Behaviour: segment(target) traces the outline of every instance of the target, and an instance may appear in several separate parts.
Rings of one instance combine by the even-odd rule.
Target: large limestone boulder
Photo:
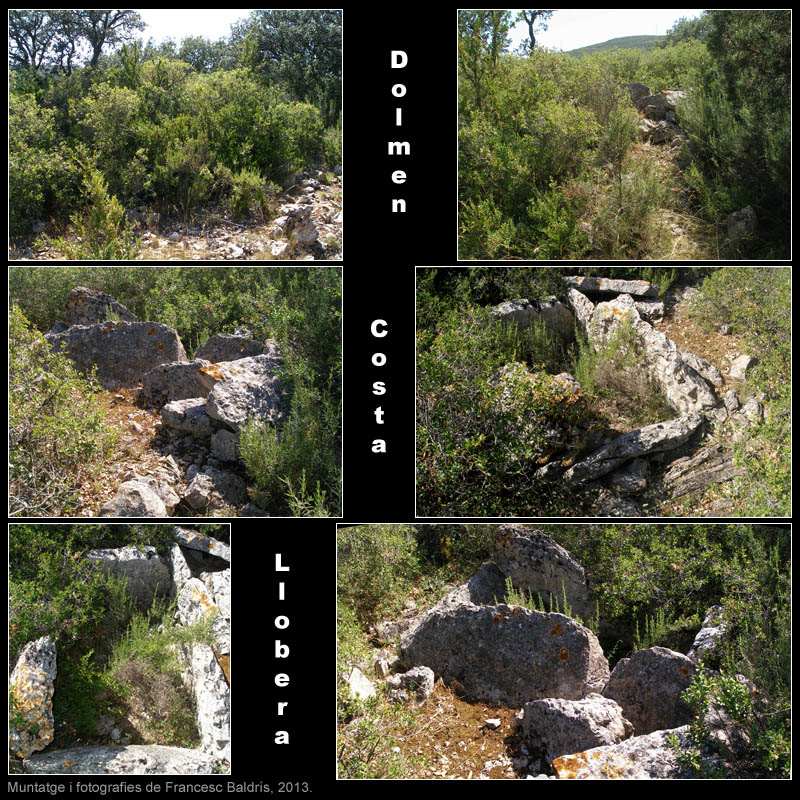
[[[199,357],[191,361],[178,361],[161,364],[143,375],[141,394],[143,401],[153,406],[161,406],[172,401],[194,398],[205,398],[217,380],[215,370],[208,370],[212,363]]]
[[[506,301],[494,307],[492,311],[493,316],[500,321],[512,323],[523,329],[528,328],[537,321],[564,338],[571,338],[574,332],[575,319],[569,308],[555,297],[551,297],[540,301],[523,299]]]
[[[270,354],[277,358],[279,356],[277,343],[271,339],[266,342],[259,342],[248,335],[243,333],[219,333],[214,335],[203,344],[195,353],[195,357],[199,359],[205,359],[211,362],[224,362],[237,360],[241,358],[256,356],[262,354]]]
[[[660,389],[669,405],[680,414],[703,412],[716,407],[720,403],[709,383],[691,366],[673,341],[641,318],[633,299],[629,294],[622,294],[614,300],[601,303],[596,306],[591,320],[587,327],[587,335],[592,346],[597,350],[604,346],[617,332],[622,324],[629,324],[634,331],[643,353],[643,368]]]
[[[529,749],[535,753],[541,753],[548,762],[559,756],[605,745],[615,744],[633,735],[633,726],[624,717],[621,707],[614,701],[593,692],[585,698],[577,700],[550,698],[533,701],[525,704],[520,725],[522,735]]]
[[[577,290],[584,294],[614,295],[627,294],[643,300],[658,300],[658,287],[644,280],[624,279],[618,279],[590,276],[567,276],[563,279],[568,286]]]
[[[594,748],[555,758],[551,765],[556,776],[561,779],[664,779],[689,777],[686,770],[678,764],[679,748],[688,748],[690,744],[688,725],[671,730],[661,730],[645,735],[632,737],[618,743]],[[672,747],[671,740],[677,740],[679,747]]]
[[[9,695],[9,751],[18,758],[26,758],[36,751],[42,750],[53,741],[54,723],[52,703],[57,666],[56,644],[51,637],[46,636],[25,645],[22,649],[10,678]]]
[[[86,557],[110,574],[125,579],[130,596],[139,609],[148,610],[156,597],[168,597],[172,594],[173,586],[170,570],[152,546],[138,547],[132,545],[120,548],[110,549],[95,549],[88,552]]]
[[[494,561],[500,571],[510,579],[517,590],[541,599],[549,609],[551,600],[562,610],[564,596],[576,615],[586,620],[594,613],[594,607],[583,567],[562,547],[546,534],[524,525],[509,524],[502,526],[495,532]]]
[[[76,325],[60,333],[49,333],[45,336],[55,351],[65,352],[81,371],[88,372],[96,366],[98,380],[106,389],[137,386],[146,372],[163,363],[186,360],[186,354],[176,331],[159,323],[110,321],[89,325]]]
[[[653,424],[623,434],[574,465],[563,474],[567,482],[580,483],[601,477],[617,469],[628,461],[647,455],[674,450],[687,442],[703,426],[703,417],[699,414],[693,414],[666,421]]]
[[[479,606],[466,604],[435,606],[402,639],[399,652],[401,661],[406,667],[428,666],[447,683],[459,687],[470,699],[511,706],[520,706],[529,700],[551,697],[576,699],[603,688],[609,673],[608,663],[596,638],[591,631],[562,614],[537,612],[504,604]]]
[[[25,760],[23,772],[35,774],[87,774],[102,775],[129,774],[133,775],[154,774],[184,775],[213,774],[230,771],[230,765],[211,754],[198,750],[157,745],[130,745],[126,746],[95,747],[79,747],[39,754]]]
[[[723,613],[723,606],[715,605],[707,610],[700,630],[697,634],[687,656],[696,662],[713,654],[719,645],[725,633],[725,627]]]
[[[65,308],[65,320],[68,325],[90,325],[116,319],[127,322],[133,322],[137,320],[136,316],[109,294],[96,290],[84,287],[76,287],[70,291]]]
[[[681,697],[682,692],[690,685],[695,672],[695,663],[688,657],[664,647],[654,647],[636,652],[630,657],[620,660],[615,667],[602,694],[616,701],[622,707],[625,717],[633,724],[636,734],[640,735],[687,724],[691,718],[690,708]]]
[[[217,368],[215,374],[219,379],[207,397],[207,414],[232,430],[237,431],[249,419],[275,424],[282,420],[285,412],[285,389],[278,375],[280,360],[273,355],[264,354],[212,366]]]

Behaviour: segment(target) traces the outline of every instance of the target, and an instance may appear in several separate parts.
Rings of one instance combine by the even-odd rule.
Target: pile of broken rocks
[[[267,516],[265,512],[249,502],[238,448],[240,431],[247,420],[277,427],[288,412],[287,396],[279,375],[283,359],[275,341],[257,341],[246,331],[215,334],[196,351],[194,360],[189,360],[177,332],[164,324],[141,321],[109,294],[77,286],[70,294],[65,311],[65,320],[45,335],[53,348],[64,353],[85,373],[94,370],[97,379],[105,389],[136,388],[140,405],[161,410],[156,446],[163,455],[156,469],[146,472],[133,468],[118,486],[115,496],[100,509],[99,516],[166,517],[180,512],[185,516],[219,515]]]
[[[214,644],[194,643],[179,646],[183,681],[194,701],[200,745],[194,749],[154,744],[131,744],[129,731],[136,732],[135,723],[100,717],[97,735],[108,737],[108,744],[47,751],[59,720],[54,720],[53,701],[57,671],[56,643],[50,635],[24,645],[19,654],[10,677],[10,694],[16,712],[10,723],[9,750],[15,769],[34,774],[210,774],[230,772],[230,543],[186,528],[176,527],[170,553],[162,558],[152,546],[90,550],[84,558],[97,567],[125,580],[134,605],[140,610],[148,610],[158,596],[176,601],[176,623],[187,626],[211,616]]]
[[[681,348],[653,325],[665,315],[664,303],[658,299],[658,288],[648,281],[576,276],[566,276],[567,304],[553,297],[543,301],[515,300],[505,302],[494,308],[495,318],[526,328],[538,321],[560,336],[569,336],[577,325],[593,349],[598,350],[608,343],[624,323],[632,327],[643,357],[642,369],[657,387],[675,414],[674,418],[597,440],[589,454],[574,462],[572,453],[564,453],[538,468],[537,475],[543,482],[559,482],[589,490],[588,495],[595,498],[594,513],[604,516],[642,516],[642,508],[638,499],[649,489],[656,489],[660,499],[677,499],[727,481],[742,473],[734,464],[732,445],[746,436],[748,429],[764,419],[764,407],[757,396],[742,402],[737,389],[756,360],[743,353],[730,364],[726,376],[706,360]],[[563,382],[580,392],[580,385],[572,376],[562,372]]]
[[[678,759],[678,749],[688,744],[691,713],[680,694],[690,685],[701,657],[709,656],[725,633],[720,607],[712,608],[687,655],[660,646],[642,650],[620,660],[612,671],[595,633],[575,619],[562,613],[536,611],[505,603],[507,579],[517,592],[558,601],[565,596],[577,618],[590,619],[596,603],[582,566],[563,548],[545,534],[522,525],[503,525],[496,528],[492,561],[484,563],[475,575],[425,612],[378,624],[372,631],[374,640],[389,647],[378,652],[374,660],[375,678],[385,680],[387,696],[393,701],[423,703],[439,679],[470,701],[519,710],[516,717],[522,757],[512,760],[516,776],[531,778],[659,778],[687,777]],[[714,734],[722,755],[708,753],[709,765],[725,768],[725,749],[742,743],[730,720],[716,710]],[[345,678],[352,696],[363,698],[376,694],[375,684],[356,666]]]

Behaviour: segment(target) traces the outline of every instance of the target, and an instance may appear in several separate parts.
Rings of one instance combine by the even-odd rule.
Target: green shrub
[[[373,622],[383,615],[390,616],[400,611],[407,599],[411,580],[419,573],[414,528],[404,525],[366,525],[339,528],[337,532],[337,591],[340,602],[349,604],[361,625]]]
[[[249,217],[253,210],[257,210],[264,221],[270,213],[270,199],[277,195],[279,188],[273,184],[267,185],[256,170],[243,169],[232,176],[229,207],[234,216],[241,218]]]
[[[134,258],[138,250],[138,241],[130,224],[126,219],[124,209],[116,197],[109,194],[105,179],[97,169],[87,165],[84,178],[84,190],[89,206],[71,217],[71,226],[67,236],[53,239],[51,244],[66,258],[72,260],[129,260]]]
[[[67,356],[54,352],[41,334],[33,330],[17,306],[12,306],[9,336],[10,513],[14,516],[61,516],[75,510],[79,492],[86,478],[100,468],[115,444],[115,436],[105,423],[104,414],[94,396],[97,389],[91,380],[79,374]]]
[[[514,327],[496,324],[487,309],[449,314],[427,350],[418,349],[418,429],[418,511],[423,515],[508,515],[559,509],[564,501],[556,487],[542,485],[533,474],[569,438],[571,426],[588,415],[582,397],[543,371],[529,372],[518,359],[535,358],[535,354],[525,352],[525,337],[518,337]],[[563,431],[564,441],[553,432]]]

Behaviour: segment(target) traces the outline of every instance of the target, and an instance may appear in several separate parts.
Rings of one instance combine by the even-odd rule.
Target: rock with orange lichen
[[[449,685],[458,682],[469,699],[502,705],[519,706],[528,701],[548,697],[577,699],[602,688],[608,679],[609,667],[598,640],[591,631],[563,614],[532,611],[522,607],[503,604],[478,606],[466,601],[460,604],[439,604],[421,618],[420,622],[405,635],[400,645],[400,660],[407,667],[428,666]]]
[[[615,667],[602,694],[618,702],[625,716],[633,725],[637,735],[678,727],[691,721],[691,710],[681,696],[692,680],[696,669],[694,662],[687,656],[663,647],[654,647],[636,652],[629,658],[621,659]]]
[[[219,540],[188,528],[177,526],[175,528],[175,538],[179,545],[190,550],[195,550],[215,556],[230,562],[230,549],[227,544]]]
[[[54,723],[52,703],[57,665],[56,647],[52,637],[46,636],[25,645],[21,651],[10,680],[9,750],[16,758],[26,758],[36,751],[42,750],[53,741]]]
[[[678,762],[678,755],[681,748],[689,746],[688,725],[674,729],[656,731],[645,735],[632,737],[616,744],[597,747],[553,759],[551,766],[556,776],[561,779],[663,779],[689,777],[685,770]]]

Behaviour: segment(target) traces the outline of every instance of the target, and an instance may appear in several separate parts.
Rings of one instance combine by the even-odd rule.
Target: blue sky
[[[147,26],[141,36],[146,40],[150,37],[158,43],[170,38],[178,42],[189,36],[201,36],[213,40],[227,36],[233,23],[247,16],[250,10],[245,9],[137,9]]]
[[[619,37],[637,35],[664,35],[680,17],[698,17],[703,11],[696,9],[656,9],[580,10],[568,9],[554,11],[547,30],[537,34],[537,45],[556,50],[569,50]],[[524,23],[512,30],[512,50],[516,48],[527,36],[527,27]]]

